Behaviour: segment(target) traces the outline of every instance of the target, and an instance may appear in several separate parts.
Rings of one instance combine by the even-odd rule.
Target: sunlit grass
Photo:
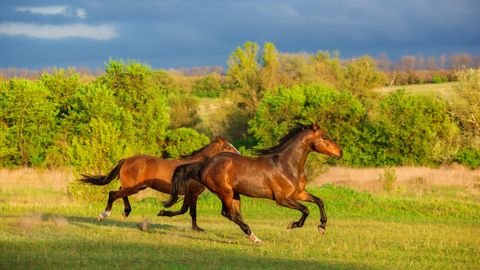
[[[84,201],[72,199],[66,192],[55,189],[40,189],[32,188],[2,191],[0,207],[0,269],[74,269],[78,268],[111,269],[127,268],[180,269],[349,269],[478,269],[480,265],[480,229],[480,202],[465,201],[456,197],[439,198],[431,197],[405,197],[394,194],[375,195],[346,188],[328,185],[310,190],[324,199],[329,217],[326,235],[318,234],[319,214],[315,205],[308,204],[311,213],[303,228],[292,230],[285,230],[288,223],[299,218],[299,212],[277,206],[273,201],[247,198],[242,198],[242,208],[244,219],[264,242],[263,246],[255,246],[246,239],[238,226],[220,215],[220,202],[211,194],[203,194],[199,201],[198,224],[207,231],[201,234],[191,231],[189,214],[172,218],[155,216],[161,208],[161,200],[167,196],[132,198],[132,214],[126,221],[121,218],[123,207],[121,200],[116,202],[111,216],[103,222],[98,222],[95,217],[105,208],[106,198],[102,201]],[[137,230],[137,223],[149,220],[147,231]]]

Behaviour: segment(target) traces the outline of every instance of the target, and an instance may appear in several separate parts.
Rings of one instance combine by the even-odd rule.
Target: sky
[[[261,45],[271,41],[281,53],[291,53],[339,50],[341,58],[349,58],[368,54],[375,57],[385,53],[392,61],[404,55],[437,56],[444,54],[467,53],[480,56],[480,0],[300,0],[206,0],[200,1],[188,0],[113,0],[109,1],[77,0],[39,1],[1,0],[0,5],[0,69],[10,67],[36,69],[54,67],[73,67],[102,68],[109,59],[136,60],[156,68],[185,68],[201,66],[226,66],[228,56],[238,47],[248,41],[254,41]]]

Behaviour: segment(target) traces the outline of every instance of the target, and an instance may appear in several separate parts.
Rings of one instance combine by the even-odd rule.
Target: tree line
[[[135,154],[148,154],[171,158],[176,158],[200,148],[216,135],[224,135],[246,154],[253,154],[252,149],[272,146],[291,128],[297,124],[320,123],[344,149],[344,158],[333,163],[349,166],[435,165],[457,162],[474,167],[480,166],[480,107],[480,71],[476,69],[463,69],[455,73],[456,86],[454,99],[447,100],[434,94],[413,95],[401,90],[379,95],[372,89],[389,83],[389,74],[378,67],[378,62],[369,56],[341,61],[338,53],[320,51],[314,54],[286,54],[278,52],[272,43],[259,44],[248,41],[230,54],[224,74],[217,69],[207,73],[187,76],[179,71],[155,70],[145,64],[134,61],[110,60],[101,74],[87,80],[76,69],[57,69],[42,73],[38,79],[15,78],[3,79],[0,83],[0,167],[60,167],[69,166],[94,173],[105,171],[120,159]],[[313,171],[324,160],[316,155],[308,162]]]

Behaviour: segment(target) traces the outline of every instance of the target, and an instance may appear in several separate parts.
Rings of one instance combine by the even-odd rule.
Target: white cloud
[[[19,12],[23,12],[42,15],[47,16],[52,16],[59,15],[67,17],[76,17],[81,19],[85,19],[87,14],[85,9],[81,8],[76,8],[76,9],[66,5],[57,5],[53,6],[40,6],[32,7],[34,6],[16,7],[15,11]]]
[[[87,14],[85,9],[81,8],[77,8],[75,11],[76,16],[81,19],[85,19]]]
[[[36,38],[47,39],[79,38],[82,38],[98,40],[109,40],[118,36],[117,32],[113,27],[104,24],[95,26],[91,25],[83,24],[50,25],[47,24],[43,25],[20,23],[0,23],[0,34],[11,35],[22,35]]]

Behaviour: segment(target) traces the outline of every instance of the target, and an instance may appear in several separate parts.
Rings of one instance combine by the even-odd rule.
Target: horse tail
[[[201,170],[203,166],[203,162],[195,162],[181,165],[176,168],[172,177],[170,197],[168,201],[163,202],[163,207],[170,207],[174,205],[178,200],[179,194],[186,194],[187,187],[189,179],[193,179],[199,181],[201,184]]]
[[[81,174],[82,178],[78,180],[84,183],[95,185],[107,185],[117,177],[123,164],[125,160],[121,159],[116,166],[112,169],[108,175],[93,175]]]

